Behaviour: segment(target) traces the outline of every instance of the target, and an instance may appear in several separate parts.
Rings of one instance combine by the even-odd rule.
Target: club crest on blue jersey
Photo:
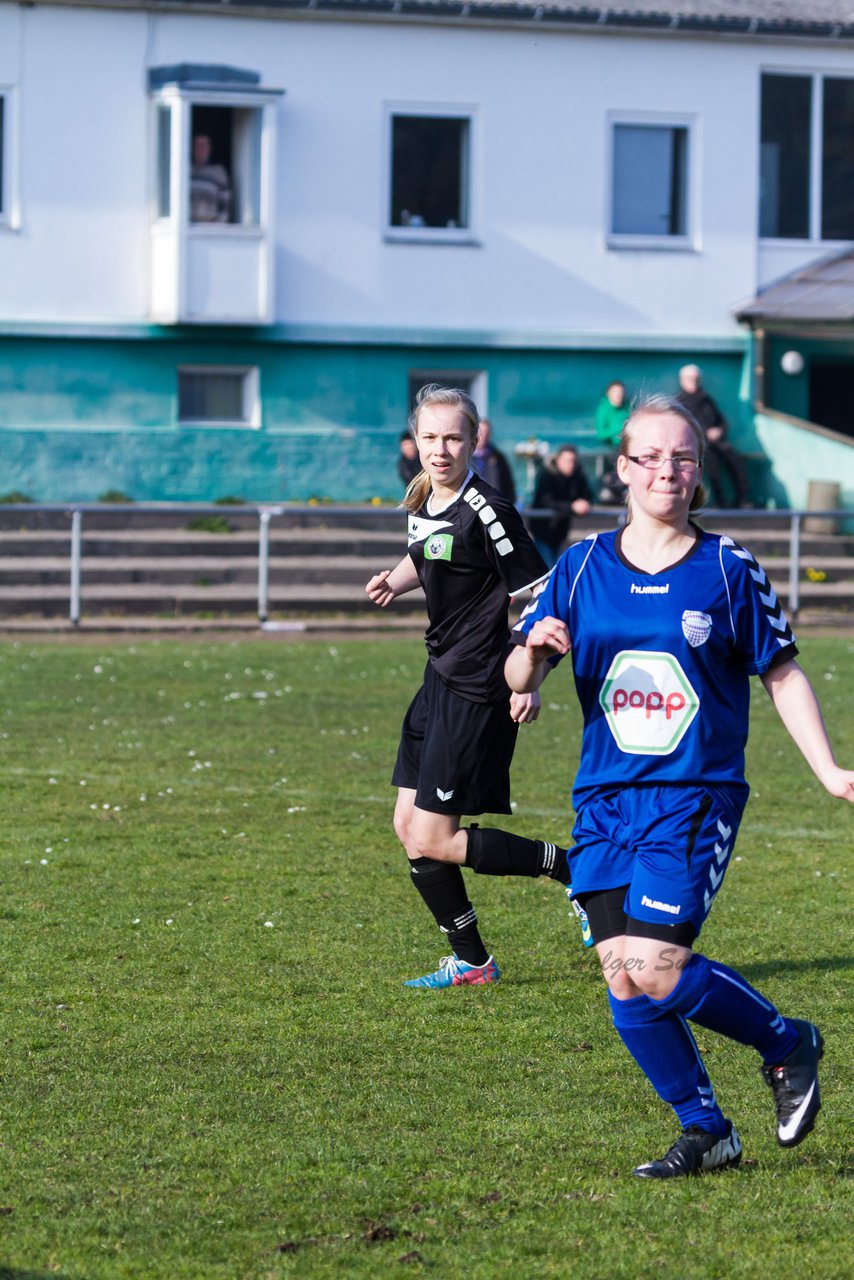
[[[709,639],[712,631],[712,618],[705,612],[694,610],[685,610],[682,615],[681,623],[683,634],[692,648],[699,647]]]

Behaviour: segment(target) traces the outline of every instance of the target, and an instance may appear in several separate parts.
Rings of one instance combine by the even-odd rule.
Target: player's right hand
[[[568,653],[571,647],[568,627],[564,622],[551,616],[537,620],[527,635],[526,647],[531,657],[538,662],[543,661],[557,654],[562,656]]]
[[[365,588],[366,592],[371,600],[380,607],[387,607],[395,597],[394,590],[387,583],[391,570],[384,570],[371,578]]]

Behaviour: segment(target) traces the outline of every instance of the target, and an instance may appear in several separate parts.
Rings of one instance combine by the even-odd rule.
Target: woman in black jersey
[[[479,416],[473,401],[461,391],[428,384],[419,391],[410,423],[423,469],[409,485],[402,503],[409,513],[409,552],[394,568],[377,573],[366,586],[367,595],[381,608],[421,584],[426,595],[428,660],[423,683],[406,713],[392,783],[399,788],[393,824],[409,858],[412,880],[454,950],[433,973],[408,981],[409,986],[432,988],[497,982],[500,970],[482,942],[460,868],[465,865],[482,874],[546,876],[568,883],[566,851],[548,842],[530,840],[500,830],[461,826],[462,814],[509,813],[509,770],[519,724],[536,720],[540,707],[538,695],[511,695],[502,671],[509,644],[507,613],[509,599],[535,587],[549,574],[514,506],[471,470],[470,460],[477,438]]]

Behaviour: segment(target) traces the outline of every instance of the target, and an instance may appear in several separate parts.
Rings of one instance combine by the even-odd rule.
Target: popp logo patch
[[[623,651],[614,658],[601,690],[599,700],[618,748],[626,754],[669,755],[675,750],[699,710],[700,700],[678,662],[671,654],[645,651]]]

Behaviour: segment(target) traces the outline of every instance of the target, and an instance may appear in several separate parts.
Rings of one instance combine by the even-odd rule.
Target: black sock
[[[468,841],[465,865],[479,874],[506,876],[519,875],[534,877],[544,875],[565,884],[570,880],[566,851],[549,842],[528,839],[499,829],[481,828],[473,824],[467,831]]]
[[[467,963],[479,966],[485,964],[490,957],[478,932],[476,914],[468,898],[462,873],[458,865],[422,857],[410,861],[410,873],[413,883],[442,931],[446,933],[456,956]]]

